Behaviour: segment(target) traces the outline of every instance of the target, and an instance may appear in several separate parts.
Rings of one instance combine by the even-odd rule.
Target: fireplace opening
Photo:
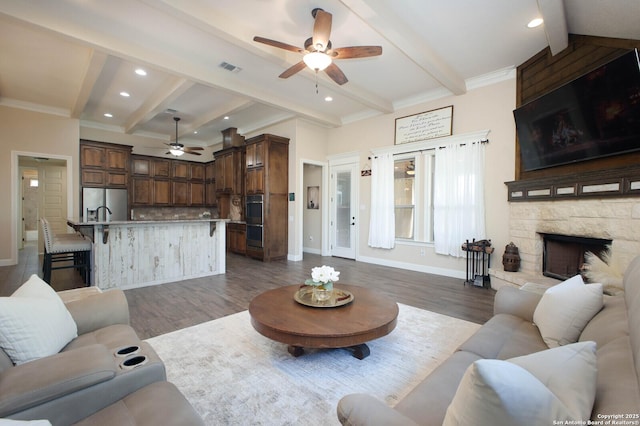
[[[585,262],[585,253],[590,252],[600,257],[602,253],[612,242],[612,240],[596,238],[551,234],[546,234],[542,234],[543,242],[543,275],[554,278],[564,280],[581,273]]]

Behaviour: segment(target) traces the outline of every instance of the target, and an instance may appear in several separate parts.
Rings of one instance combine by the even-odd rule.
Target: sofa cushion
[[[78,426],[122,425],[139,426],[147,425],[151,426],[162,425],[188,425],[193,426],[204,425],[203,421],[186,399],[174,385],[165,381],[150,384],[125,397],[121,400],[101,410],[76,424]]]
[[[603,296],[602,283],[585,285],[580,275],[577,275],[545,291],[534,313],[534,322],[538,327],[545,343],[551,348],[576,342],[587,323],[593,318],[603,305]]]
[[[551,424],[555,421],[589,419],[595,395],[596,381],[596,358],[594,342],[582,342],[504,361],[498,360],[477,360],[466,371],[451,403],[447,410],[443,425],[510,425]]]
[[[629,335],[629,325],[627,312],[624,297],[620,296],[605,296],[603,297],[604,303],[603,309],[599,312],[588,322],[580,336],[579,341],[595,341],[599,349],[608,343],[621,337]]]
[[[394,407],[398,411],[418,424],[441,425],[445,416],[447,407],[455,394],[461,379],[469,365],[480,358],[476,353],[457,351],[442,363]]]
[[[459,347],[459,350],[468,351],[477,354],[479,358],[502,359],[502,360],[548,349],[541,337],[538,328],[532,323],[514,315],[506,314],[496,314],[488,321],[473,335]]]
[[[75,322],[62,301],[49,285],[34,274],[19,288],[9,297],[0,297],[0,345],[15,364],[20,364],[57,353],[70,341],[77,336],[77,327]]]
[[[135,331],[131,326],[122,324],[117,324],[98,329],[92,332],[83,334],[79,336],[64,347],[63,351],[66,351],[94,344],[101,344],[105,346],[110,350],[114,350],[125,346],[140,345],[140,340]]]
[[[591,418],[597,420],[603,415],[614,413],[637,413],[640,406],[640,388],[635,374],[634,361],[629,336],[622,336],[597,349],[597,364],[598,372],[596,398]]]

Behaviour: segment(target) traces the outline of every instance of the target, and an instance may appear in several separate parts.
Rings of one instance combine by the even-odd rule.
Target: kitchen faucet
[[[95,209],[96,219],[99,217],[99,210],[102,208],[106,209],[106,210],[111,216],[112,212],[109,207],[105,206],[107,205],[102,205],[100,206],[99,206]],[[109,220],[108,219],[105,214],[105,221]]]

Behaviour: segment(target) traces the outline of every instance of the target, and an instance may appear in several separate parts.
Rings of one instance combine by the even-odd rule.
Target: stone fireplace
[[[547,201],[511,202],[509,224],[511,241],[518,247],[521,259],[520,270],[516,272],[505,272],[499,260],[490,271],[492,288],[498,288],[505,285],[520,286],[527,282],[546,284],[556,284],[560,278],[554,278],[543,275],[544,241],[544,234],[560,235],[610,243],[612,249],[625,266],[640,252],[640,199],[633,197],[624,198],[605,198],[571,199]],[[496,255],[502,256],[504,249],[496,246]]]
[[[542,275],[562,280],[570,278],[583,271],[586,252],[590,252],[600,256],[612,242],[608,239],[594,238],[577,236],[553,234],[542,234],[543,242],[543,254]]]

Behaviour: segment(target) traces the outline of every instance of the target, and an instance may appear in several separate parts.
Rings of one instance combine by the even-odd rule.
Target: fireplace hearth
[[[591,252],[600,257],[602,253],[612,242],[612,240],[598,238],[542,233],[543,243],[543,275],[554,278],[564,280],[581,273],[585,262],[584,256],[586,252]]]

